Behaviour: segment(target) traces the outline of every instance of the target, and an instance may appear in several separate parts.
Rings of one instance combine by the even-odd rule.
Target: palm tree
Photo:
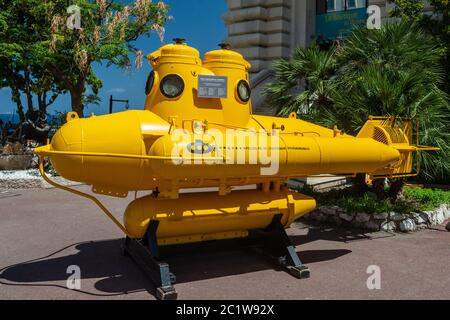
[[[418,27],[407,22],[387,24],[379,30],[357,29],[344,43],[338,59],[344,65],[339,71],[337,88],[343,88],[335,92],[334,100],[335,114],[341,115],[337,124],[347,129],[351,133],[356,133],[369,114],[407,117],[419,120],[421,133],[419,142],[424,145],[434,145],[440,147],[441,151],[437,153],[420,153],[420,159],[423,168],[422,177],[428,180],[432,179],[444,181],[450,172],[450,162],[446,160],[450,154],[450,110],[448,97],[440,88],[444,80],[444,71],[440,62],[440,56],[438,47],[434,39]],[[354,121],[343,121],[343,115],[352,116]],[[333,118],[332,114],[328,113],[328,123]]]
[[[273,83],[269,84],[263,91],[269,101],[270,105],[274,107],[278,115],[285,116],[292,112],[308,112],[316,108],[329,106],[332,102],[330,97],[333,89],[333,82],[331,78],[335,73],[336,69],[335,49],[334,47],[327,51],[322,51],[316,46],[309,48],[297,48],[291,61],[283,59],[277,60],[273,66],[277,80]]]
[[[444,71],[440,63],[440,55],[432,37],[425,33],[418,27],[406,22],[399,22],[384,25],[380,30],[356,29],[342,44],[338,51],[333,49],[321,56],[332,56],[335,62],[334,73],[317,79],[322,74],[319,70],[309,69],[302,77],[315,79],[315,83],[326,82],[329,89],[325,107],[319,106],[304,115],[308,120],[327,126],[336,125],[348,133],[353,134],[357,133],[369,115],[378,115],[408,117],[419,120],[420,128],[419,144],[439,146],[441,151],[433,153],[421,153],[420,158],[423,168],[421,177],[428,180],[443,181],[450,176],[450,163],[448,159],[450,155],[450,110],[448,96],[440,89],[444,76]],[[280,76],[272,86],[281,88],[287,82]],[[278,105],[279,110],[292,110],[292,104]],[[296,55],[289,64],[295,65]],[[271,91],[267,90],[270,102]]]

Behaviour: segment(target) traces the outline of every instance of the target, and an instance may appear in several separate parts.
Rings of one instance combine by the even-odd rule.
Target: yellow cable
[[[93,196],[88,194],[59,184],[51,180],[46,174],[44,170],[43,160],[45,156],[39,155],[39,170],[42,176],[46,182],[55,187],[75,194],[84,197],[93,201],[112,221],[117,226],[124,232],[127,236],[132,238],[131,234],[128,233],[126,229],[112,214],[97,198]]]

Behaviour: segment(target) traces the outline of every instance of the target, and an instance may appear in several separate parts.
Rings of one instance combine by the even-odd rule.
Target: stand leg
[[[294,246],[290,240],[281,222],[282,214],[278,214],[273,217],[271,224],[264,230],[268,236],[266,239],[264,246],[264,251],[269,255],[277,259],[280,264],[287,269],[290,274],[297,278],[309,278],[310,274],[309,268],[302,263],[295,250]]]
[[[125,240],[124,250],[138,265],[156,286],[157,287],[156,292],[157,298],[161,300],[175,300],[177,297],[177,293],[172,283],[175,282],[175,276],[170,271],[168,264],[159,260],[159,252],[156,235],[156,232],[159,222],[155,220],[152,220],[143,240],[132,239],[127,237]]]
[[[160,260],[159,255],[159,249],[157,241],[156,233],[159,223],[157,220],[152,220],[143,239],[139,240],[126,237],[124,247],[124,252],[134,260],[157,287],[156,294],[158,299],[165,300],[177,299],[177,293],[173,285],[175,281],[175,277],[170,271],[168,264]],[[261,240],[264,253],[273,258],[292,275],[298,278],[308,278],[310,274],[309,268],[302,263],[281,222],[282,214],[277,214],[273,218],[269,226],[263,230],[253,230],[253,236],[249,237],[246,242],[251,246],[261,247]]]

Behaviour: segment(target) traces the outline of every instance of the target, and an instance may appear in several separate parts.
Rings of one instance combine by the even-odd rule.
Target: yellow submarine
[[[248,237],[252,230],[276,230],[289,259],[285,264],[297,277],[308,276],[309,272],[301,263],[283,231],[295,220],[316,207],[315,199],[287,189],[285,182],[292,177],[326,174],[351,176],[362,172],[371,178],[412,176],[414,152],[435,149],[412,144],[413,124],[407,119],[370,117],[356,137],[348,135],[336,128],[330,129],[304,121],[294,113],[285,118],[252,114],[249,74],[250,64],[238,53],[223,45],[221,49],[205,53],[203,61],[197,50],[189,46],[181,39],[176,39],[176,43],[165,45],[147,56],[152,68],[145,89],[147,97],[144,110],[132,110],[106,115],[81,118],[74,112],[67,113],[67,122],[56,133],[49,144],[33,150],[40,158],[40,173],[51,184],[95,201],[100,207],[126,235],[128,251],[137,260],[151,260],[147,265],[159,265],[159,271],[153,279],[158,285],[160,299],[172,298],[176,295],[164,264],[159,263],[158,246]],[[43,157],[48,157],[59,174],[65,178],[92,186],[93,193],[125,198],[129,192],[150,191],[148,195],[133,200],[126,208],[123,225],[92,195],[55,183],[45,175]],[[181,189],[209,188],[207,192],[185,192]],[[248,185],[256,187],[245,190],[235,187]],[[142,249],[147,243],[148,258]]]

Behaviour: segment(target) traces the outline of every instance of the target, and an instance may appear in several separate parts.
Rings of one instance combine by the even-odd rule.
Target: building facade
[[[380,7],[381,19],[382,23],[390,19],[388,13],[394,6],[386,0],[226,0],[229,10],[224,16],[224,21],[227,27],[228,35],[226,42],[230,44],[233,49],[239,51],[252,64],[251,73],[252,98],[254,113],[272,113],[265,105],[261,90],[265,85],[273,79],[271,68],[273,61],[280,58],[289,58],[296,47],[308,47],[315,41],[319,43],[332,41],[344,38],[355,24],[366,23],[368,17],[367,6],[376,5]],[[431,7],[426,4],[426,10],[431,11]]]

